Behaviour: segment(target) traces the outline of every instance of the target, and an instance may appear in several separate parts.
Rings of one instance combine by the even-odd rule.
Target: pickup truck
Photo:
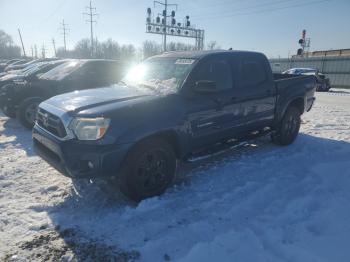
[[[39,103],[51,97],[61,94],[78,90],[95,88],[116,83],[123,77],[127,68],[127,64],[119,61],[98,59],[84,59],[80,60],[68,60],[44,73],[40,73],[40,77],[36,77],[33,79],[24,79],[15,83],[0,87],[0,107],[7,116],[16,116],[22,125],[30,129],[34,126],[35,117]],[[60,63],[58,62],[49,62],[52,63]]]
[[[267,58],[262,53],[241,51],[197,51],[195,52],[171,52],[152,57],[131,69],[119,84],[103,88],[80,91],[57,96],[43,102],[39,106],[36,122],[32,132],[35,151],[43,158],[63,174],[74,179],[104,179],[129,198],[136,201],[162,194],[175,178],[178,160],[194,159],[209,149],[230,143],[249,139],[254,135],[270,133],[274,142],[281,145],[291,144],[297,137],[303,113],[310,110],[314,102],[315,84],[315,76],[273,75]]]

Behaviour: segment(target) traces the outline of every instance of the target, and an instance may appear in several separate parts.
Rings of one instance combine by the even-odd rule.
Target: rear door
[[[272,77],[272,75],[269,69],[266,59],[255,54],[243,54],[238,60],[236,71],[238,72],[237,77],[237,89],[235,93],[236,98],[241,104],[241,124],[245,129],[250,130],[259,129],[263,127],[268,126],[273,122],[274,116],[275,101],[276,91]]]

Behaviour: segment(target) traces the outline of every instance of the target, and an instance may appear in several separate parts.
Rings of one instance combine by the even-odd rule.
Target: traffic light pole
[[[165,0],[165,12],[163,14],[164,22],[165,26],[164,35],[163,48],[164,52],[166,52],[167,46],[166,47],[167,43],[167,32],[166,28],[167,22],[167,9],[168,5],[167,0]]]

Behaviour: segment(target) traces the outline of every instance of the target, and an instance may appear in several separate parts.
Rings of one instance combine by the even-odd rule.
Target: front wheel
[[[274,143],[281,145],[288,145],[294,142],[294,141],[298,135],[301,123],[301,114],[298,108],[294,107],[289,107],[286,112],[276,132],[272,135],[272,139]]]
[[[149,197],[151,197],[162,194],[172,182],[174,180],[176,171],[176,156],[172,147],[166,142],[161,139],[155,138],[151,138],[141,142],[132,149],[128,154],[122,165],[121,169],[119,182],[120,190],[125,196],[137,202]]]
[[[29,129],[30,129],[34,126],[38,105],[45,99],[38,97],[31,97],[33,98],[28,98],[21,102],[18,108],[17,114],[17,118],[22,125]]]

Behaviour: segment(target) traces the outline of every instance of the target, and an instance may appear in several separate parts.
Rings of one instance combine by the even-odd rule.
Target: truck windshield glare
[[[166,58],[160,59],[155,58],[142,63],[132,68],[121,82],[126,85],[140,87],[145,87],[151,89],[160,93],[170,93],[175,92],[180,89],[183,82],[189,73],[194,63],[195,59],[186,59]]]

